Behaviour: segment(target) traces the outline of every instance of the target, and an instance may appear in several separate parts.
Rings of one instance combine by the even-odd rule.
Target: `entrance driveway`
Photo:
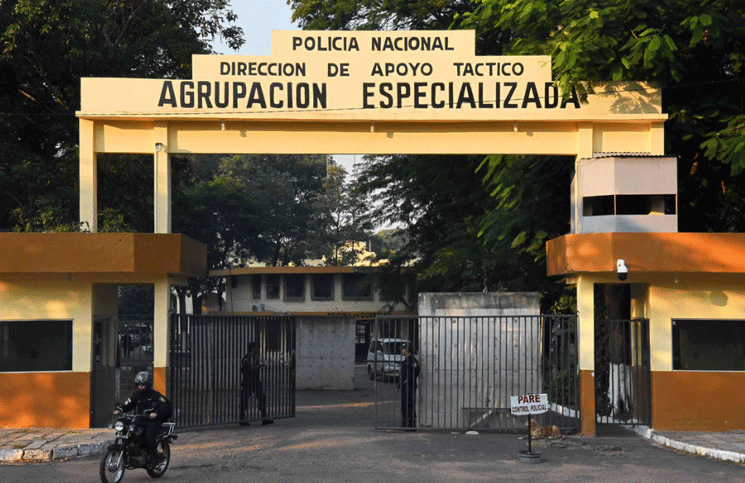
[[[692,482],[727,482],[742,481],[745,470],[742,466],[676,452],[660,447],[628,430],[617,429],[593,438],[570,436],[563,440],[535,441],[533,450],[541,453],[541,462],[536,464],[520,462],[520,451],[527,449],[527,441],[514,434],[470,434],[445,432],[373,431],[372,381],[367,381],[363,366],[358,372],[357,390],[349,392],[298,392],[297,418],[276,421],[273,425],[232,426],[202,430],[182,431],[172,450],[172,465],[161,480],[183,483],[294,482],[384,483],[397,482],[495,482],[536,481],[561,482],[591,481],[606,482],[650,482],[669,481]],[[0,480],[9,482],[40,481],[71,482],[98,482],[98,456],[75,460],[0,467]],[[124,482],[152,481],[142,469],[125,473]]]

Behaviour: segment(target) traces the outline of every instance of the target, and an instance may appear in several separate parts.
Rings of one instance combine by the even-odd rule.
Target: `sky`
[[[224,44],[217,40],[213,43],[213,49],[219,53],[234,55],[271,55],[271,46],[272,30],[299,30],[298,26],[291,21],[292,11],[286,0],[231,0],[231,9],[238,17],[237,23],[243,30],[245,43],[238,52],[232,51]],[[361,162],[361,157],[341,154],[333,154],[334,160],[345,168],[348,174],[352,175],[355,162]]]

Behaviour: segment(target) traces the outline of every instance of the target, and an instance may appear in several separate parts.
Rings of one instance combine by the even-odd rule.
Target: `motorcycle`
[[[102,458],[100,465],[100,478],[103,483],[119,483],[123,478],[125,469],[145,468],[148,475],[153,478],[160,478],[166,471],[170,462],[170,444],[178,438],[175,432],[175,423],[166,422],[162,424],[162,432],[156,436],[157,450],[157,463],[152,469],[146,467],[150,460],[150,456],[145,446],[144,435],[144,425],[137,423],[149,419],[149,415],[132,415],[120,414],[113,427],[116,431],[114,444],[109,445]]]

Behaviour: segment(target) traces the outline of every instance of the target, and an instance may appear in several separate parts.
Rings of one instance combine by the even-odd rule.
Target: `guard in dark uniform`
[[[157,465],[157,449],[156,436],[161,431],[162,423],[169,420],[171,413],[171,405],[169,400],[160,393],[152,388],[152,379],[148,372],[143,371],[138,373],[135,377],[135,383],[138,389],[121,407],[122,411],[127,412],[136,408],[136,414],[145,414],[145,411],[150,410],[149,419],[144,427],[144,441],[150,455],[150,460],[147,467],[151,469]],[[118,414],[120,410],[117,410],[113,413]]]
[[[248,425],[248,404],[250,396],[254,395],[257,399],[262,419],[262,425],[271,424],[274,420],[267,418],[267,404],[261,379],[261,368],[265,365],[261,360],[259,347],[256,342],[251,342],[248,347],[248,351],[243,357],[241,361],[241,380],[240,407],[241,411],[239,419],[240,424]]]
[[[420,371],[419,364],[413,355],[413,351],[409,343],[403,343],[401,349],[404,359],[401,364],[399,382],[401,390],[401,401],[402,427],[416,427],[416,421],[415,408],[416,400],[415,396],[417,384],[417,379]]]

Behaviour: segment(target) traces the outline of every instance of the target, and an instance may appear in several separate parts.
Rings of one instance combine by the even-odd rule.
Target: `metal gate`
[[[182,427],[201,426],[295,417],[295,319],[288,316],[226,316],[174,314],[171,319],[170,342],[170,363],[168,383],[168,392],[173,405],[173,422]]]
[[[598,320],[595,326],[595,353],[596,407],[597,422],[604,424],[629,425],[651,425],[651,376],[649,326],[649,319],[634,319],[632,320]]]
[[[376,318],[367,364],[370,377],[375,379],[375,429],[399,428],[407,422],[403,420],[407,396],[399,389],[400,347],[403,342],[411,342],[420,368],[417,387],[414,397],[415,426],[419,429],[462,430],[525,430],[527,418],[513,416],[510,412],[510,396],[534,393],[548,393],[551,411],[534,418],[542,425],[556,425],[567,433],[579,429],[577,359],[575,336],[576,316],[536,316],[402,317],[380,316]]]
[[[94,354],[91,395],[91,423],[93,427],[103,427],[111,423],[111,414],[116,405],[124,402],[135,391],[134,378],[139,371],[149,371],[152,375],[153,365],[153,315],[123,315],[121,316],[94,316]]]

